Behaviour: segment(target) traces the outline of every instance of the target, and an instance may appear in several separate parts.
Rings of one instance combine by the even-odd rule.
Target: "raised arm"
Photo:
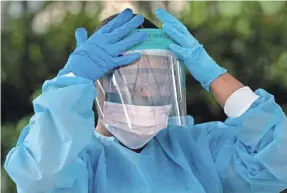
[[[94,114],[92,110],[92,105],[96,95],[96,90],[93,83],[108,71],[119,66],[128,64],[136,60],[140,57],[139,53],[120,56],[121,53],[145,39],[145,34],[139,32],[127,37],[126,36],[143,23],[143,17],[139,15],[133,16],[132,10],[126,9],[106,25],[101,28],[87,39],[87,33],[85,29],[81,28],[76,31],[77,47],[74,52],[70,55],[66,65],[59,73],[57,77],[44,83],[41,95],[33,101],[35,114],[23,131],[15,148],[10,151],[6,159],[5,168],[10,176],[16,184],[19,193],[56,193],[60,192],[79,193],[89,193],[89,177],[93,178],[93,171],[86,162],[89,162],[89,157],[86,153],[93,135],[94,125]]]

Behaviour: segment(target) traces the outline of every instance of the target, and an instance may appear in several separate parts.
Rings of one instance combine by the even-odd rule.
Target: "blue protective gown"
[[[42,94],[33,101],[35,113],[30,122],[23,130],[16,146],[8,154],[5,164],[5,169],[16,184],[19,193],[188,193],[272,193],[279,192],[287,187],[287,122],[286,117],[272,95],[261,89],[256,91],[260,98],[240,118],[228,119],[224,122],[211,122],[194,126],[191,116],[188,128],[169,126],[152,139],[140,153],[136,153],[124,147],[113,137],[105,137],[98,134],[94,135],[94,115],[92,109],[92,105],[97,93],[92,81],[76,77],[58,77],[44,83]]]

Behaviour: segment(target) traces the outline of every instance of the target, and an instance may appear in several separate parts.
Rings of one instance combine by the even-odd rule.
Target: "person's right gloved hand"
[[[146,36],[145,32],[137,32],[127,37],[130,33],[143,23],[145,17],[138,15],[133,17],[133,13],[131,9],[126,9],[118,15],[107,24],[102,27],[87,39],[87,33],[84,28],[80,28],[76,31],[77,47],[70,55],[66,65],[63,69],[59,71],[58,76],[65,75],[71,73],[75,75],[95,81],[98,79],[111,69],[124,65],[130,64],[140,58],[140,53],[136,53],[120,56],[125,51],[129,48],[145,40]]]

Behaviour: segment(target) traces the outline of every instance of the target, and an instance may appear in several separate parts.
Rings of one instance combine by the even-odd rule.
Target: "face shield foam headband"
[[[148,34],[146,41],[133,47],[124,54],[128,54],[134,52],[140,52],[142,56],[139,60],[129,65],[115,69],[105,74],[101,79],[96,82],[98,93],[96,103],[99,119],[112,134],[125,145],[132,149],[140,148],[144,145],[161,130],[167,127],[168,124],[185,126],[186,122],[185,118],[186,114],[185,91],[185,74],[182,66],[176,58],[168,48],[170,44],[175,43],[160,29],[140,29],[136,31],[144,31]]]

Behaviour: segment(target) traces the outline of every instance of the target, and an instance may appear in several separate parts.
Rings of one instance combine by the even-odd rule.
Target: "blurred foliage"
[[[104,7],[102,2],[47,2],[41,3],[40,8],[31,10],[31,4],[36,2],[26,2],[5,2],[6,9],[2,7],[1,54],[2,54],[1,63],[2,110],[1,117],[2,134],[1,138],[2,152],[1,161],[3,162],[9,150],[15,146],[18,136],[22,129],[28,122],[33,113],[32,102],[41,92],[41,86],[45,80],[54,77],[59,69],[63,67],[69,54],[75,46],[74,35],[75,29],[81,26],[85,27],[91,34],[100,20],[100,15]],[[209,53],[218,63],[226,68],[232,74],[245,84],[254,89],[263,88],[276,96],[276,100],[287,113],[287,35],[287,2],[188,2],[181,11],[174,13],[188,28],[193,35],[203,44]],[[204,91],[196,81],[187,73],[187,105],[188,113],[194,116],[197,123],[202,122],[225,119],[222,109],[210,94]],[[152,2],[132,2],[139,12],[159,25],[151,11],[153,7]],[[16,187],[3,170],[2,177],[2,188],[5,193],[16,193]],[[16,3],[18,7],[17,16],[10,15],[8,10],[12,3]],[[163,7],[168,7],[173,2],[162,2]]]

